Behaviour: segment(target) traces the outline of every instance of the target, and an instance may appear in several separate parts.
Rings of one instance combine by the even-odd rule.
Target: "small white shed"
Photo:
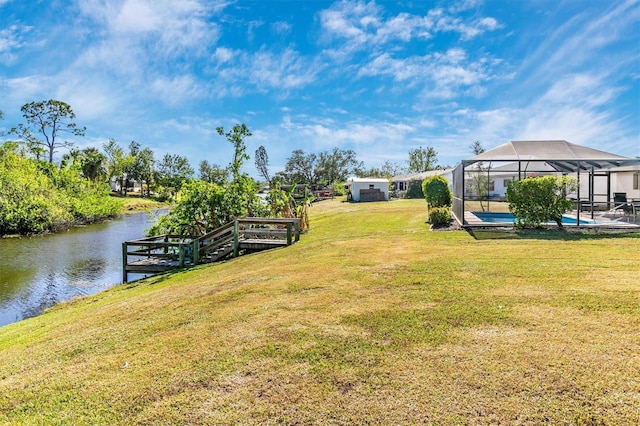
[[[348,180],[349,196],[349,200],[358,202],[375,201],[389,201],[389,189],[390,183],[388,179],[380,178],[352,178]]]

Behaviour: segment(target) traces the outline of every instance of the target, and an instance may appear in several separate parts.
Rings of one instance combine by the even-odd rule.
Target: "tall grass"
[[[518,239],[477,239],[465,232],[429,232],[425,204],[420,200],[352,204],[335,201],[320,202],[310,209],[311,230],[294,246],[140,281],[53,308],[43,316],[0,328],[0,424],[575,424],[640,424],[640,363],[638,337],[640,326],[640,238],[636,235],[596,235],[522,234]]]

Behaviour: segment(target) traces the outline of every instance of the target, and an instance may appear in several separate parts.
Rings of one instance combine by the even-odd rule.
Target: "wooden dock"
[[[164,235],[153,236],[135,240],[127,241],[122,244],[123,262],[123,282],[128,282],[128,273],[149,274],[162,273],[173,269],[190,267],[199,264],[217,261],[231,256],[235,257],[243,253],[252,252],[287,246],[299,241],[300,235],[300,219],[294,218],[263,218],[249,217],[230,222],[202,236]]]

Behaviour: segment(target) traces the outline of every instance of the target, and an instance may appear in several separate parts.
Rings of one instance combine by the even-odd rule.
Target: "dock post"
[[[194,265],[198,264],[199,262],[199,256],[200,240],[195,238],[192,242],[192,253],[193,258],[192,261]]]
[[[233,257],[237,257],[238,256],[239,246],[239,223],[237,217],[235,220],[234,218],[233,239]]]
[[[181,243],[180,242],[178,247],[179,251],[179,267],[182,268],[184,267],[185,254],[184,249],[184,245]]]
[[[123,241],[122,246],[122,255],[123,279],[123,283],[127,283],[128,278],[127,267],[128,260],[127,257],[127,243]]]

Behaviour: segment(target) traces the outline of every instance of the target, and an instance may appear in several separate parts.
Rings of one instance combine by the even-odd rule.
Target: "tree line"
[[[283,184],[304,184],[314,187],[341,186],[349,176],[389,178],[397,174],[419,172],[438,168],[436,151],[431,147],[410,150],[407,165],[385,161],[380,168],[366,168],[353,150],[335,149],[318,153],[307,153],[299,149],[293,151],[283,170],[271,175],[267,150],[262,145],[255,153],[255,166],[264,182],[258,182],[239,170],[249,157],[244,140],[252,134],[245,125],[236,125],[230,132],[218,127],[217,132],[234,145],[234,156],[226,168],[204,160],[200,162],[197,174],[185,156],[167,153],[157,161],[154,151],[134,140],[124,147],[114,139],[109,139],[100,148],[92,147],[78,149],[67,138],[85,136],[86,129],[75,122],[76,115],[70,105],[62,101],[51,100],[27,103],[20,108],[25,121],[3,133],[8,138],[0,147],[0,173],[2,177],[0,212],[0,233],[19,232],[40,232],[57,229],[76,222],[85,223],[115,214],[114,204],[107,198],[111,189],[121,196],[125,196],[134,183],[140,185],[141,196],[153,196],[161,201],[174,200],[180,192],[184,194],[212,191],[220,196],[223,187],[226,200],[218,198],[216,202],[227,207],[216,206],[212,198],[207,202],[209,210],[218,212],[221,221],[233,215],[259,209],[259,205],[243,192],[254,194],[266,183],[274,188],[270,201],[272,214],[280,214],[284,211],[296,213],[291,195],[280,189]],[[75,200],[44,207],[42,199],[58,199],[51,191],[76,196]],[[100,200],[102,207],[94,207],[91,213],[78,213],[82,199]],[[40,200],[29,206],[18,207],[15,200],[29,200],[26,191],[39,195]],[[18,191],[18,175],[32,180]],[[65,150],[59,162],[55,162],[55,153]],[[199,222],[220,222],[210,218]],[[158,227],[172,228],[166,222]],[[44,220],[47,215],[56,219]],[[34,185],[40,185],[41,189],[35,190]]]

